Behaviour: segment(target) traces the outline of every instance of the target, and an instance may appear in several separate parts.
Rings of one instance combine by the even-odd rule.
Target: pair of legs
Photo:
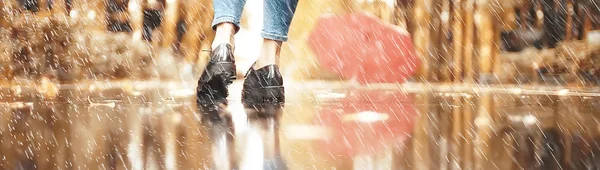
[[[263,0],[263,16],[264,20],[261,35],[264,38],[262,47],[258,59],[253,67],[256,69],[264,67],[273,64],[277,64],[282,43],[287,41],[289,28],[298,2],[298,0]],[[218,45],[225,44],[230,44],[234,49],[233,38],[240,28],[240,20],[246,0],[213,0],[214,14],[214,19],[212,25],[216,32],[215,38],[212,44],[213,51]]]
[[[298,2],[298,0],[264,0],[264,16],[263,29],[261,34],[264,39],[259,58],[253,66],[246,74],[242,92],[242,101],[246,107],[253,107],[269,105],[281,106],[285,100],[283,84],[283,80],[279,71],[277,64],[282,43],[287,41],[289,28]],[[240,28],[240,20],[246,0],[213,0],[214,12],[215,17],[213,21],[212,26],[216,33],[212,46],[211,58],[198,82],[197,95],[197,101],[202,112],[209,115],[215,112],[220,108],[217,104],[227,104],[227,99],[228,93],[227,86],[232,83],[233,79],[237,79],[235,72],[236,68],[233,53],[234,44],[233,38]]]

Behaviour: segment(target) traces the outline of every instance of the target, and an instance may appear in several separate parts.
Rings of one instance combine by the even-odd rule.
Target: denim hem
[[[277,41],[286,42],[288,40],[288,36],[279,34],[270,33],[263,31],[262,30],[261,35],[263,38]]]
[[[228,16],[221,16],[219,17],[214,19],[212,23],[212,27],[213,31],[216,31],[216,26],[219,24],[229,22],[227,23],[231,23],[236,27],[235,30],[236,34],[239,31],[240,27],[240,21],[235,19],[234,17]]]

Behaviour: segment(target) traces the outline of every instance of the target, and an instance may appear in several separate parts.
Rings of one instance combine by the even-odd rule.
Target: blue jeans
[[[263,15],[264,19],[263,24],[263,29],[261,34],[262,38],[285,42],[288,38],[288,33],[291,22],[297,6],[298,0],[264,0],[264,11]],[[212,23],[212,28],[216,30],[216,25],[226,22],[234,24],[236,27],[235,33],[239,30],[240,24],[240,20],[246,0],[213,0],[214,15],[214,19]]]

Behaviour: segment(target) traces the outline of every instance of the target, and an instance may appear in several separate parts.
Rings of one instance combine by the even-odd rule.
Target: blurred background
[[[196,81],[208,59],[214,33],[210,27],[212,19],[212,0],[1,0],[0,8],[0,169],[420,169],[600,169],[599,144],[600,128],[597,117],[600,109],[598,64],[600,11],[597,0],[301,0],[290,28],[290,40],[283,46],[281,66],[286,82],[286,104],[282,116],[277,118],[255,118],[239,101],[242,82],[236,81],[230,88],[230,104],[219,121],[205,121],[194,102]],[[242,20],[242,28],[236,36],[236,60],[240,78],[256,59],[262,40],[259,34],[262,28],[262,0],[248,0]]]

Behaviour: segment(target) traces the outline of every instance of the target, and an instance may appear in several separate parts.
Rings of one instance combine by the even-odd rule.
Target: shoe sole
[[[265,119],[276,118],[276,119],[280,118],[283,114],[283,105],[276,105],[264,104],[262,105],[246,106],[245,108],[247,117],[250,119],[254,119],[256,118],[261,119]]]
[[[248,91],[244,91],[243,98],[242,97],[243,104],[246,109],[249,116],[268,117],[276,116],[280,113],[284,106],[285,102],[285,90],[283,86],[275,86],[273,87],[269,87],[256,89]]]

